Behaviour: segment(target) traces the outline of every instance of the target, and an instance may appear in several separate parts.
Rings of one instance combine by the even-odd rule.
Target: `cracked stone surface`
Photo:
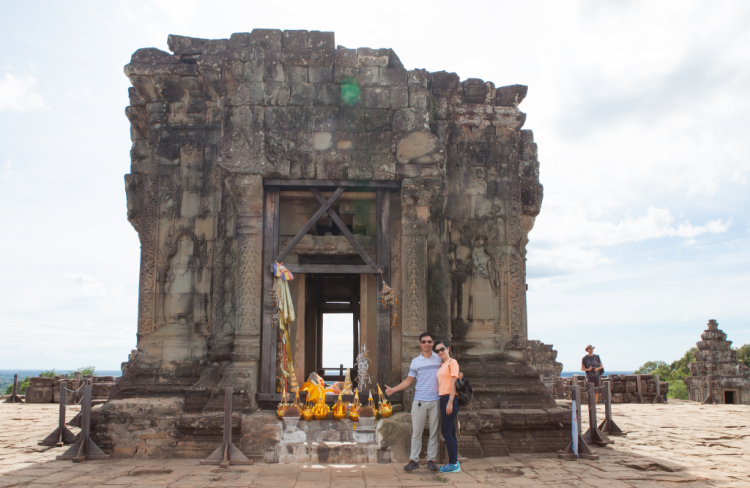
[[[436,475],[424,467],[412,473],[405,472],[400,464],[326,465],[295,465],[261,464],[232,467],[226,470],[213,466],[199,466],[197,459],[169,459],[90,461],[78,464],[53,459],[67,448],[40,447],[35,444],[56,427],[58,406],[0,404],[0,487],[100,486],[139,487],[237,487],[312,488],[417,487],[438,486],[462,488],[504,485],[592,487],[655,487],[750,486],[750,405],[704,405],[694,402],[671,400],[667,405],[623,404],[613,406],[614,420],[628,435],[614,438],[614,446],[594,449],[600,456],[599,460],[561,461],[553,454],[524,454],[465,461],[460,474]],[[604,409],[600,406],[598,412],[600,420]]]

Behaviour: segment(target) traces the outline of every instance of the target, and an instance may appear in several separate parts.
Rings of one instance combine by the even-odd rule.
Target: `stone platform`
[[[225,470],[212,466],[198,466],[198,459],[115,459],[107,461],[89,461],[79,464],[53,459],[67,448],[40,447],[35,444],[56,427],[57,406],[0,404],[0,487],[104,486],[137,487],[219,487],[332,488],[406,487],[481,488],[501,485],[516,486],[658,488],[666,486],[681,487],[750,487],[750,405],[704,405],[694,402],[671,400],[665,405],[625,404],[613,406],[614,418],[627,435],[616,439],[612,447],[594,449],[601,457],[596,461],[561,461],[553,454],[519,454],[466,461],[462,466],[462,472],[454,475],[436,475],[424,467],[412,473],[405,473],[401,463],[336,465],[328,464],[267,464],[259,462],[252,466],[238,466]]]
[[[369,429],[363,429],[350,420],[326,420],[322,421],[314,420],[312,421],[299,421],[297,430],[293,432],[284,431],[281,440],[275,449],[267,451],[265,461],[285,463],[313,463],[317,464],[334,463],[351,464],[390,462],[390,451],[378,448],[375,428]]]

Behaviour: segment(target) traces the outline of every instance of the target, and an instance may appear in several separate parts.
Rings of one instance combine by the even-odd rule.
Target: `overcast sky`
[[[577,369],[586,343],[594,343],[608,370],[631,370],[648,360],[674,361],[698,340],[708,319],[715,318],[736,345],[750,341],[750,167],[748,144],[750,123],[750,2],[667,1],[429,2],[220,1],[161,0],[150,2],[4,2],[0,23],[0,245],[0,368],[72,368],[92,364],[101,369],[117,369],[135,345],[140,242],[127,220],[123,175],[129,172],[129,124],[124,115],[129,82],[122,72],[136,48],[155,47],[167,51],[168,33],[216,39],[258,28],[335,30],[337,43],[347,47],[393,47],[407,68],[454,71],[461,77],[530,86],[522,108],[538,143],[545,199],[527,248],[529,337],[554,345],[566,370]]]

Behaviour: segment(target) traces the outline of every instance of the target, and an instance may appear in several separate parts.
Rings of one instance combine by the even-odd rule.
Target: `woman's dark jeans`
[[[458,400],[454,396],[453,405],[453,412],[449,415],[446,414],[446,409],[450,395],[440,395],[441,430],[446,446],[449,458],[449,464],[457,464],[458,444],[455,422],[460,406]]]

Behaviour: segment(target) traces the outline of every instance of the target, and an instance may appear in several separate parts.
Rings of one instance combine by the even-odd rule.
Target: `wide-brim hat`
[[[586,352],[589,348],[593,350],[594,348],[595,350],[595,347],[589,344],[589,346],[588,344],[585,348],[585,350]]]

